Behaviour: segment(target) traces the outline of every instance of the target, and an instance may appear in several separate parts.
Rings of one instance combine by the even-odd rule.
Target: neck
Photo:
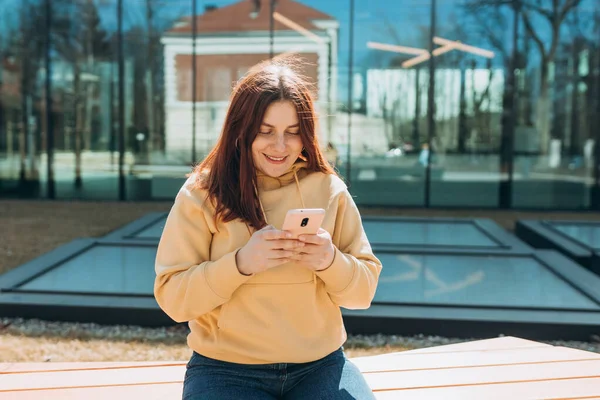
[[[298,177],[302,177],[305,168],[307,164],[306,162],[299,160],[291,166],[291,168],[283,174],[277,177],[273,177],[268,175],[261,171],[256,172],[257,181],[257,185],[260,190],[273,190],[294,183],[295,179],[296,179],[295,175],[298,175]]]

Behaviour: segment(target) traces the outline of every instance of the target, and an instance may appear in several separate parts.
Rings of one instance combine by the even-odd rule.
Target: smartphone
[[[325,210],[320,208],[314,209],[308,209],[292,209],[287,212],[282,228],[282,230],[292,233],[293,237],[296,238],[300,235],[305,234],[316,234],[321,226],[325,216]]]

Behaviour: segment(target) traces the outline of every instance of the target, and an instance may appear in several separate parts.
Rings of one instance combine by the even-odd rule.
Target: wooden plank
[[[535,398],[556,399],[600,399],[600,354],[564,347],[557,347],[513,337],[503,337],[369,357],[350,359],[360,368],[379,399],[493,399],[509,399],[514,400]],[[138,398],[150,399],[181,398],[182,383],[187,361],[158,362],[59,363],[0,363],[0,400],[31,400],[75,399]]]
[[[554,399],[557,400],[592,400],[600,400],[600,397],[596,397],[594,396],[592,397],[577,397],[573,398],[573,397],[566,399]]]
[[[0,400],[80,400],[133,399],[154,400],[177,399],[181,399],[183,383],[166,383],[164,384],[141,385],[131,386],[120,386],[89,388],[58,389],[54,390],[41,390],[5,393],[0,393]]]
[[[359,357],[352,359],[364,359],[370,357],[378,357],[403,354],[430,353],[435,353],[475,351],[501,350],[538,347],[553,347],[552,345],[510,336],[502,337],[465,342],[410,350],[399,352],[394,352],[376,356],[371,356]]]
[[[376,398],[380,400],[437,400],[441,399],[448,400],[507,400],[521,400],[542,399],[549,400],[582,398],[600,396],[600,377],[593,378],[517,383],[494,384],[490,385],[462,386],[435,388],[430,389],[402,390],[375,392]]]
[[[183,381],[185,374],[185,366],[158,367],[130,368],[126,369],[118,368],[95,370],[53,371],[37,373],[11,374],[0,375],[0,393],[13,390],[62,388],[92,386],[104,386],[179,382]]]
[[[551,363],[532,366],[528,364],[521,364],[490,367],[484,367],[430,370],[374,373],[364,374],[365,378],[373,390],[410,389],[481,384],[527,381],[537,381],[559,379],[575,378],[600,377],[600,358],[599,360]]]
[[[452,353],[428,354],[412,353],[369,357],[361,359],[354,359],[353,363],[364,373],[369,373],[381,371],[402,371],[426,369],[456,368],[474,366],[519,364],[526,363],[530,364],[565,361],[600,359],[600,354],[570,348],[549,346],[549,347],[492,351],[464,352],[459,355]]]
[[[403,354],[410,353],[436,353],[451,352],[474,351],[502,350],[509,349],[529,348],[534,347],[552,347],[551,345],[534,341],[509,336],[502,337],[487,339],[465,342],[453,344],[436,346],[425,348],[411,350],[403,352],[398,352]]]
[[[156,366],[185,366],[188,361],[141,361],[139,362],[57,362],[35,363],[27,363],[23,362],[15,363],[0,363],[0,374],[25,373],[33,372],[79,370],[96,369],[119,368],[151,367]]]

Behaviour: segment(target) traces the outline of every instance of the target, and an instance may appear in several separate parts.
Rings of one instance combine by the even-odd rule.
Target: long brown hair
[[[336,174],[321,152],[316,131],[316,116],[308,82],[291,66],[299,64],[299,60],[290,56],[265,61],[255,66],[235,85],[219,140],[207,157],[194,169],[197,187],[207,190],[210,199],[214,202],[216,210],[216,218],[220,218],[225,222],[240,218],[255,229],[260,229],[266,225],[255,189],[256,185],[256,173],[251,150],[252,144],[259,131],[267,108],[274,102],[285,100],[293,102],[297,112],[300,126],[299,130],[304,148],[301,155],[308,162],[307,169],[310,171]]]

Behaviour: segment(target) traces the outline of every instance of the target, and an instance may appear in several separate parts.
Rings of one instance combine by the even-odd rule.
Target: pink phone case
[[[299,235],[306,234],[316,234],[322,223],[325,216],[325,209],[290,209],[286,215],[282,230],[291,232],[296,239]]]

